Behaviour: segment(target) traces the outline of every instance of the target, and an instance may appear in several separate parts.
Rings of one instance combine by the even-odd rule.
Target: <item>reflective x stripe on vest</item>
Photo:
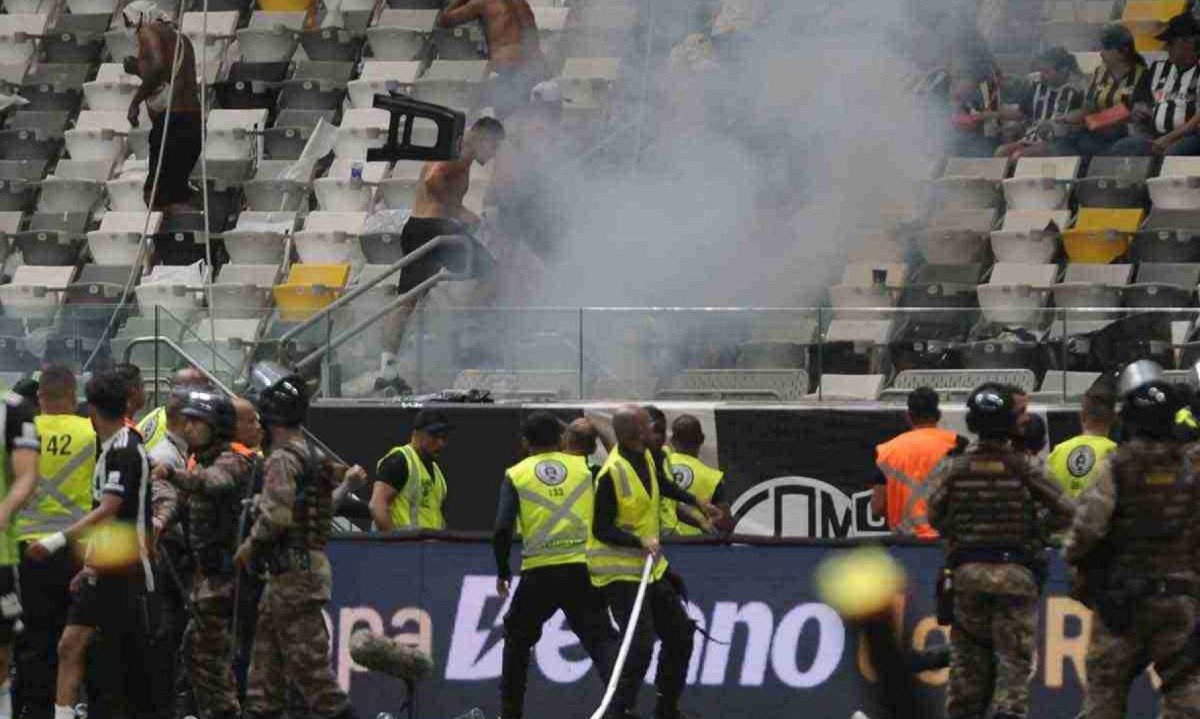
[[[887,479],[887,519],[895,532],[932,539],[938,535],[928,523],[925,505],[931,489],[925,481],[929,473],[955,446],[958,436],[952,431],[927,426],[909,431],[877,447],[877,466]]]
[[[928,519],[924,514],[914,515],[913,511],[918,502],[925,501],[932,491],[926,482],[918,482],[900,470],[884,463],[879,463],[879,468],[888,480],[899,482],[909,489],[910,493],[900,514],[903,518],[893,530],[899,534],[915,535],[918,531],[918,527],[925,528],[929,527]]]
[[[552,512],[551,516],[546,520],[535,534],[524,539],[524,556],[536,556],[555,553],[573,553],[579,550],[568,547],[553,548],[545,546],[552,533],[557,540],[572,539],[580,541],[586,541],[589,530],[588,524],[573,513],[574,506],[591,490],[590,484],[581,484],[559,504],[531,491],[521,488],[517,490],[520,499],[540,506]],[[571,525],[571,531],[554,531],[555,527],[564,520]]]
[[[137,430],[143,439],[143,447],[147,453],[165,438],[167,421],[164,407],[160,407],[153,410],[142,419],[137,425]]]
[[[63,418],[65,422],[57,422],[60,418],[53,415],[39,417],[39,430],[43,443],[50,441],[61,441],[64,436],[77,441],[76,450],[67,462],[56,469],[54,475],[40,477],[28,509],[17,522],[17,527],[22,539],[35,539],[67,528],[86,513],[90,507],[91,464],[95,462],[96,448],[95,436],[86,420],[73,417]],[[70,497],[66,485],[74,478],[79,479],[83,488],[80,499],[75,500]],[[43,457],[39,459],[39,465],[47,461],[43,451]],[[46,500],[51,500],[59,506],[55,507]],[[88,430],[85,434],[80,425]]]
[[[612,451],[600,473],[601,480],[607,475],[613,483],[617,506],[616,521],[617,527],[638,537],[657,537],[660,531],[660,515],[657,471],[648,451],[645,455],[650,474],[649,493],[633,468],[617,451]],[[623,547],[607,545],[597,539],[593,533],[589,537],[587,552],[588,567],[594,585],[603,586],[614,581],[639,582],[645,554],[641,547]],[[668,564],[664,556],[660,554],[652,570],[651,579],[655,582],[665,574]]]
[[[389,510],[396,529],[445,529],[445,522],[442,512],[442,507],[447,491],[446,481],[439,466],[434,462],[432,475],[420,459],[415,448],[411,444],[395,448],[385,455],[384,459],[399,453],[405,458],[409,476],[403,488],[393,501]]]

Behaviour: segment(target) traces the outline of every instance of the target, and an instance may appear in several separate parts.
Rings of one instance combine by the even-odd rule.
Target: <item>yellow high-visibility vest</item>
[[[408,479],[403,488],[391,502],[390,515],[396,529],[401,530],[432,529],[439,530],[447,526],[441,509],[448,493],[448,486],[439,466],[434,462],[432,475],[413,446],[409,444],[391,449],[377,464],[377,472],[385,460],[399,453],[405,457],[408,470]]]
[[[1078,497],[1091,483],[1103,459],[1117,447],[1116,443],[1106,437],[1090,435],[1079,435],[1055,446],[1048,459],[1047,466],[1052,476],[1069,496]]]
[[[698,499],[711,502],[716,490],[723,478],[722,472],[707,465],[695,457],[677,452],[670,454],[670,467],[674,483]],[[684,522],[679,521],[676,514],[677,502],[665,498],[661,501],[665,508],[669,505],[670,515],[675,518],[674,532],[680,536],[701,536],[705,533],[700,529]],[[664,535],[667,527],[664,523]]]
[[[599,474],[597,482],[608,480],[613,483],[617,505],[616,524],[620,529],[642,538],[660,536],[660,496],[657,481],[658,471],[648,450],[644,454],[650,474],[649,493],[632,466],[615,448],[609,455]],[[587,549],[588,568],[594,586],[603,586],[616,581],[639,582],[646,554],[642,548],[612,546],[599,541],[593,533],[589,533]],[[660,553],[651,571],[651,580],[656,581],[664,575],[668,567],[667,559]]]
[[[33,499],[15,520],[19,541],[35,541],[65,529],[89,511],[92,505],[91,481],[96,459],[96,435],[89,419],[73,415],[39,415],[34,420],[40,439],[40,452],[38,462],[38,483]]]
[[[559,452],[551,452],[531,456],[505,471],[519,498],[518,524],[523,541],[522,571],[542,567],[587,562],[586,550],[594,504],[594,492],[592,476],[584,458]]]
[[[165,407],[159,407],[147,414],[137,425],[136,429],[143,439],[143,447],[147,453],[165,438],[167,430],[167,421]]]

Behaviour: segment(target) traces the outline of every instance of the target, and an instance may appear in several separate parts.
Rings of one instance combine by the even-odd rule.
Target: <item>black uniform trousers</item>
[[[616,716],[636,711],[638,691],[649,667],[655,636],[661,641],[661,645],[655,681],[658,697],[655,713],[656,717],[675,717],[685,684],[688,667],[693,649],[695,625],[687,615],[680,597],[674,586],[664,577],[648,585],[642,609],[635,626],[634,634],[609,715]],[[603,587],[603,592],[613,617],[623,634],[631,616],[639,585],[637,581],[616,581]]]
[[[66,622],[72,599],[69,589],[70,581],[80,568],[73,554],[67,551],[57,552],[45,561],[34,561],[24,557],[26,544],[22,542],[19,569],[19,584],[23,630],[16,637],[14,648],[16,675],[14,686],[14,715],[26,719],[49,719],[53,718],[57,675],[57,646]]]
[[[528,669],[532,650],[541,637],[543,626],[559,609],[564,611],[568,624],[593,662],[602,683],[609,677],[617,648],[616,634],[610,621],[603,596],[591,583],[586,563],[573,563],[539,568],[523,572],[504,622],[505,642],[501,683],[501,716],[505,719],[518,719],[522,716]]]

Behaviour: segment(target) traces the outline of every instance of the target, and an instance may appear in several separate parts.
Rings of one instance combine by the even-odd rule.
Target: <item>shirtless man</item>
[[[141,102],[145,102],[152,124],[149,140],[149,171],[144,187],[144,200],[153,210],[188,211],[191,191],[188,180],[201,151],[201,112],[193,47],[185,35],[180,41],[181,57],[175,58],[178,30],[169,16],[150,0],[135,0],[122,9],[124,27],[136,37],[138,56],[124,59],[124,71],[137,76],[143,81],[130,103],[128,118],[131,125],[137,128]],[[164,151],[164,131],[168,137],[155,196],[151,197],[160,152]],[[171,89],[172,63],[178,59],[173,93]]]
[[[492,104],[498,117],[505,118],[515,109],[529,102],[532,88],[549,77],[546,61],[542,53],[534,14],[526,0],[452,0],[438,18],[438,27],[451,28],[475,21],[483,22],[489,57],[489,68],[493,81],[493,93]]]
[[[504,127],[495,119],[484,117],[475,122],[464,138],[460,156],[456,160],[429,162],[422,167],[413,210],[399,238],[405,256],[439,236],[474,233],[479,228],[480,218],[461,204],[470,187],[470,172],[473,164],[485,165],[494,158],[505,135]],[[383,331],[385,347],[380,361],[383,385],[391,383],[397,391],[404,392],[408,386],[396,377],[394,348],[398,348],[408,315],[426,293],[422,293],[406,303],[404,308],[387,317]],[[431,253],[401,270],[398,288],[400,295],[409,292],[439,271],[442,266]]]

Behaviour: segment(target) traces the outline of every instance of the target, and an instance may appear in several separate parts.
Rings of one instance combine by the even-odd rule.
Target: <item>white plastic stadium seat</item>
[[[106,183],[110,206],[111,210],[126,212],[143,212],[147,210],[144,198],[144,188],[145,180],[148,175],[148,159],[140,160],[127,160],[121,167],[117,176]]]
[[[417,61],[397,61],[365,60],[362,71],[358,78],[349,82],[347,86],[352,108],[372,108],[374,95],[378,94],[387,95],[393,91],[411,95],[413,87],[421,72],[422,64]]]
[[[391,210],[407,210],[412,208],[415,202],[422,166],[421,162],[403,161],[397,161],[393,167],[390,174],[379,182],[379,188],[384,205]]]
[[[413,97],[419,100],[445,106],[462,111],[467,111],[475,108],[487,76],[487,61],[478,60],[438,60],[433,62],[413,86]]]
[[[357,238],[368,215],[364,212],[331,212],[317,211],[309,214],[305,222],[304,229],[295,234],[296,249],[301,262],[308,264],[335,265],[347,264],[354,266],[366,264]]]
[[[375,194],[375,186],[389,170],[388,163],[384,162],[360,163],[339,159],[333,162],[325,176],[314,181],[313,185],[320,208],[325,211],[340,212],[369,212],[372,207]],[[355,164],[361,165],[362,174],[361,178],[355,179],[351,177]]]
[[[984,159],[953,157],[948,160],[942,176],[934,182],[938,205],[946,209],[968,209],[997,207],[1000,199],[1000,184],[1008,172],[1008,158],[988,158]]]
[[[15,269],[11,282],[0,286],[0,304],[6,316],[30,319],[50,319],[55,315],[67,287],[74,279],[76,268],[72,266],[43,266],[21,265]]]
[[[210,160],[222,160],[253,161],[262,156],[262,142],[260,133],[267,125],[268,109],[252,109],[250,110],[210,110],[207,119],[207,138],[206,157]]]
[[[293,232],[296,222],[296,212],[264,212],[244,211],[239,215],[235,228],[223,233],[224,242],[232,263],[247,265],[273,265],[277,266],[283,262],[288,234]]]
[[[382,109],[371,108],[369,109],[351,109],[343,112],[341,122],[336,131],[334,153],[337,158],[365,162],[368,149],[382,147],[385,142],[390,113]]]
[[[807,399],[817,399],[838,401],[855,400],[869,401],[877,398],[885,380],[885,376],[881,374],[859,375],[843,375],[826,373],[821,376],[820,391],[808,395]]]
[[[264,212],[297,212],[308,208],[310,195],[309,178],[286,178],[281,175],[290,169],[294,163],[287,161],[261,161],[258,165],[255,176],[252,180],[246,182],[242,185],[248,210]]]
[[[149,275],[143,278],[135,290],[138,303],[142,314],[151,314],[156,306],[163,308],[176,317],[184,317],[203,306],[204,298],[204,285],[208,273],[196,265],[186,266],[174,266],[160,265],[152,269]]]
[[[1192,157],[1179,157],[1169,156],[1164,159],[1159,176],[1147,179],[1147,185],[1155,209],[1200,210],[1200,158]]]
[[[1050,298],[1049,286],[1053,284],[1058,272],[1058,265],[1047,264],[995,263],[988,284],[977,286],[977,295],[984,318],[992,323],[1022,326],[1037,326],[1044,317],[1043,310]]]
[[[584,57],[572,57],[565,60],[558,83],[564,98],[564,110],[575,111],[580,110],[584,111],[600,109],[607,107],[620,72],[620,59],[615,57],[590,58]]]
[[[1002,228],[991,233],[991,247],[996,261],[1001,262],[1044,264],[1052,261],[1058,252],[1061,232],[1070,222],[1070,213],[1065,210],[1010,210],[1004,216]]]
[[[662,398],[687,399],[708,398],[726,400],[796,401],[802,399],[809,391],[809,378],[806,370],[689,370],[681,372],[669,381],[667,387],[660,387],[657,395]]]
[[[75,127],[64,132],[64,139],[67,150],[72,159],[115,162],[123,156],[125,148],[126,138],[131,128],[125,112],[85,110],[79,114]]]
[[[1120,308],[1122,290],[1128,285],[1133,273],[1133,264],[1112,264],[1106,265],[1085,263],[1072,263],[1067,265],[1062,282],[1051,286],[1056,307],[1069,309],[1096,308]],[[1112,318],[1115,313],[1077,312],[1072,314],[1082,319],[1096,320]]]
[[[236,30],[238,45],[242,61],[250,63],[289,62],[299,42],[299,31],[303,28],[305,13],[297,12],[254,12],[247,27]]]
[[[107,63],[101,65],[95,80],[83,84],[84,97],[89,109],[126,112],[134,95],[142,83],[139,77],[125,73],[122,66],[117,63]]]
[[[367,30],[367,42],[375,59],[389,61],[410,61],[419,59],[433,34],[438,10],[384,9],[379,16],[375,24]]]
[[[1077,178],[1081,165],[1081,157],[1040,157],[1036,158],[1023,158],[1018,161],[1013,176],[1003,181],[1004,196],[1009,210],[1057,210],[1066,208],[1070,195],[1072,182]]]
[[[92,209],[105,195],[105,184],[99,180],[50,175],[42,181],[38,202],[38,210],[42,212],[55,213],[78,212]]]
[[[163,219],[161,211],[149,213],[149,222],[147,226],[147,212],[110,212],[105,213],[98,230],[87,232],[89,250],[95,263],[103,265],[119,265],[130,266],[134,264],[138,256],[138,249],[143,237],[143,230],[149,237],[157,233]]]
[[[926,228],[917,233],[917,245],[927,262],[934,264],[971,264],[980,260],[987,246],[987,241],[996,219],[995,208],[977,209],[941,210],[931,217]]]
[[[19,65],[27,63],[33,58],[36,46],[36,36],[43,35],[49,24],[49,7],[45,11],[34,13],[12,13],[0,15],[0,63],[5,64]]]
[[[1031,394],[1036,389],[1036,376],[1031,369],[962,369],[960,370],[906,370],[897,374],[891,386],[880,394],[880,399],[892,400],[905,398],[913,389],[925,387],[935,390],[940,395],[952,397],[962,397],[980,385],[989,382],[1016,386]]]
[[[211,285],[212,303],[211,311],[215,316],[232,319],[245,318],[243,319],[260,318],[272,304],[272,288],[278,280],[279,265],[243,265],[230,263],[223,266],[215,282]]]
[[[230,42],[234,39],[240,13],[234,11],[206,13],[201,12],[185,12],[182,19],[181,28],[191,41],[196,54],[196,70],[198,74],[204,72],[203,81],[207,84],[213,84],[221,72],[223,61]]]

